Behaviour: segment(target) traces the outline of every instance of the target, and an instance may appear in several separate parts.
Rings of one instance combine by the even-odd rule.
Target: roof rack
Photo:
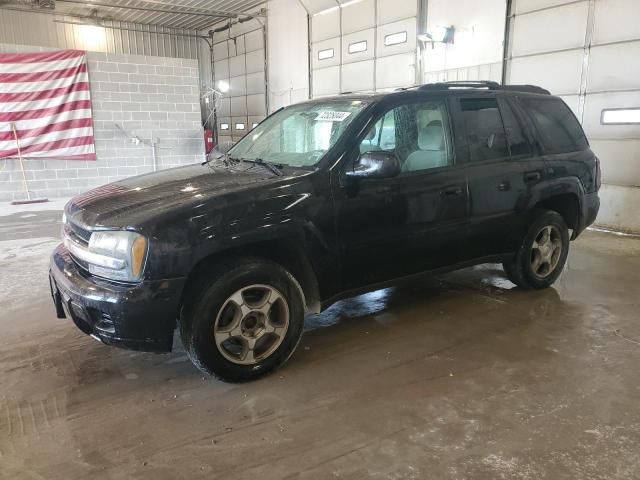
[[[421,85],[416,88],[419,90],[445,90],[463,88],[469,88],[495,90],[512,91],[550,95],[549,91],[540,87],[532,85],[502,85],[493,81],[449,81],[445,82],[440,82]]]

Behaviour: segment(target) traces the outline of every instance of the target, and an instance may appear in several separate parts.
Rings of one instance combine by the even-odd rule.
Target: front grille
[[[67,225],[68,225],[68,233],[72,233],[76,238],[79,242],[85,245],[88,245],[91,235],[91,231],[85,229],[70,221]]]

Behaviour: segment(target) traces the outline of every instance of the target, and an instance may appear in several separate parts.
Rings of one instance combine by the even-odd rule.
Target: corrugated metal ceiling
[[[54,13],[78,17],[87,17],[93,15],[100,19],[106,19],[145,24],[161,25],[166,27],[205,30],[212,26],[249,13],[255,13],[266,0],[116,0],[56,0]],[[0,5],[17,6],[11,1],[0,1]],[[25,1],[16,1],[24,7]]]

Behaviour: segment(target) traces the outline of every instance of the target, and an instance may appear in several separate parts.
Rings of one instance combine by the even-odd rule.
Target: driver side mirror
[[[386,151],[371,151],[360,154],[358,160],[354,165],[352,170],[347,170],[345,173],[348,178],[371,178],[378,179],[396,177],[401,172],[400,161],[394,153]]]

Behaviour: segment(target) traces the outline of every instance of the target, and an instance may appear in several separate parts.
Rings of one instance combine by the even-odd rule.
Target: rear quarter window
[[[588,143],[580,124],[571,110],[563,101],[557,98],[520,98],[521,103],[532,118],[538,132],[540,141],[546,153],[550,154],[565,153],[587,149]]]

